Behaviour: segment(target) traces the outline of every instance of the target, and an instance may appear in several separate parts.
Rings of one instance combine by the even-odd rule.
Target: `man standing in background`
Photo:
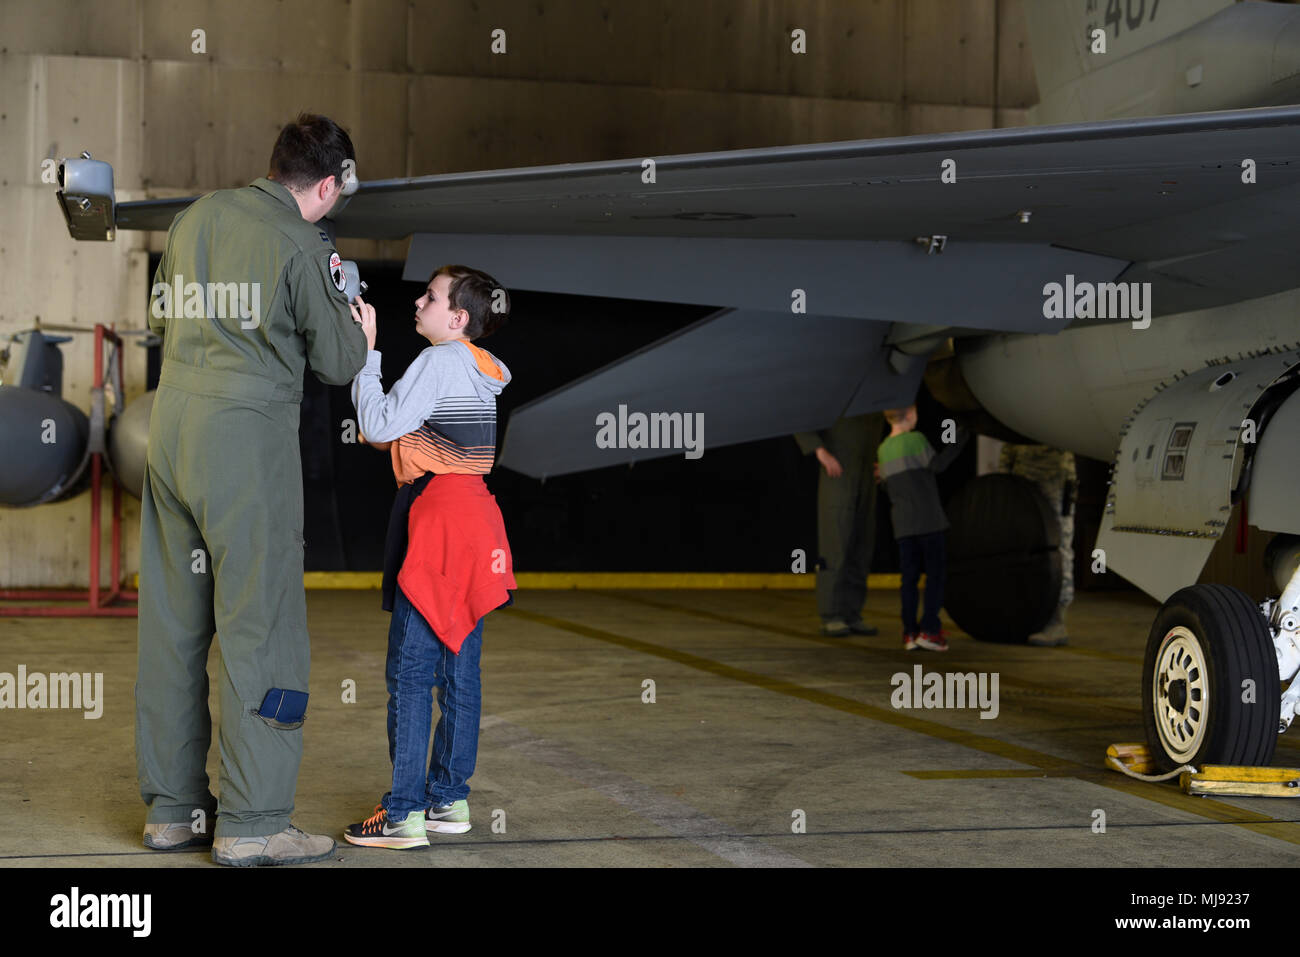
[[[828,430],[798,433],[794,437],[804,454],[814,453],[822,467],[818,488],[818,529],[817,598],[822,634],[834,637],[878,634],[878,628],[864,623],[861,616],[867,595],[867,579],[874,550],[877,489],[874,473],[876,451],[884,429],[883,415],[877,413],[840,418]]]
[[[1077,486],[1077,477],[1073,453],[1042,445],[1018,445],[1009,443],[1002,446],[998,470],[1023,477],[1035,483],[1043,494],[1060,523],[1060,539],[1061,585],[1057,607],[1043,629],[1029,636],[1027,643],[1038,646],[1064,646],[1068,640],[1064,617],[1074,595],[1073,561],[1074,503]]]

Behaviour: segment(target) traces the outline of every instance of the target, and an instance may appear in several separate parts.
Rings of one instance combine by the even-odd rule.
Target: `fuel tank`
[[[1007,334],[957,339],[954,346],[961,375],[982,408],[1009,429],[1038,442],[1107,462],[1113,458],[1125,418],[1162,383],[1175,376],[1204,368],[1207,362],[1300,342],[1300,289],[1206,310],[1156,317],[1147,329],[1134,329],[1130,323],[1088,324],[1084,319],[1056,335]]]
[[[85,487],[89,421],[84,413],[61,398],[63,359],[59,346],[69,337],[47,335],[38,330],[30,330],[10,336],[2,352],[4,363],[0,371],[0,506],[22,507],[60,500],[76,494]]]
[[[136,498],[140,498],[142,494],[146,465],[150,417],[156,392],[150,391],[132,401],[120,416],[115,418],[109,430],[108,449],[109,463],[115,477],[125,490]]]
[[[22,507],[60,500],[76,494],[85,484],[78,481],[89,435],[89,423],[86,415],[74,406],[51,393],[16,386],[0,385],[0,463],[0,506]]]

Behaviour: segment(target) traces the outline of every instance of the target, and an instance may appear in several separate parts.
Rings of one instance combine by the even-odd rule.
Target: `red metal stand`
[[[137,591],[122,589],[121,571],[122,490],[116,479],[105,475],[104,452],[91,452],[91,508],[89,590],[77,589],[0,589],[0,600],[86,600],[85,605],[0,606],[0,617],[76,617],[93,616],[132,617],[137,615],[137,607],[120,603],[137,600]],[[111,529],[110,588],[101,595],[100,584],[101,533],[100,525],[102,483],[106,477],[113,482]],[[120,354],[123,342],[112,328],[96,323],[95,336],[94,395],[101,396],[104,385],[103,343],[107,339]],[[119,360],[114,385],[119,403],[125,396],[122,386],[122,364]]]

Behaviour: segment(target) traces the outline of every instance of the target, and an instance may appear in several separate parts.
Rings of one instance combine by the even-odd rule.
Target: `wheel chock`
[[[1158,770],[1149,749],[1145,743],[1120,743],[1110,745],[1107,750],[1107,765],[1113,767],[1114,762],[1118,762],[1125,769],[1140,774],[1150,774]]]
[[[1159,769],[1146,743],[1119,743],[1108,746],[1105,763],[1107,767],[1136,780],[1152,783],[1161,783],[1195,769],[1187,765],[1166,773],[1157,773]]]
[[[1245,766],[1204,765],[1199,772],[1184,772],[1180,777],[1180,785],[1185,793],[1193,795],[1226,795],[1272,797],[1300,797],[1300,769]]]

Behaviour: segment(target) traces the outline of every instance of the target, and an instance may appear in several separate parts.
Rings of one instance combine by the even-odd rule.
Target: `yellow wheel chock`
[[[1240,766],[1204,765],[1198,773],[1184,772],[1179,779],[1183,792],[1194,795],[1226,795],[1293,798],[1300,797],[1300,769]]]
[[[1107,748],[1106,766],[1135,779],[1150,782],[1163,782],[1178,776],[1181,790],[1190,795],[1222,795],[1300,798],[1300,769],[1244,766],[1204,765],[1199,771],[1190,764],[1161,775],[1154,773],[1159,769],[1145,743],[1118,743]]]

